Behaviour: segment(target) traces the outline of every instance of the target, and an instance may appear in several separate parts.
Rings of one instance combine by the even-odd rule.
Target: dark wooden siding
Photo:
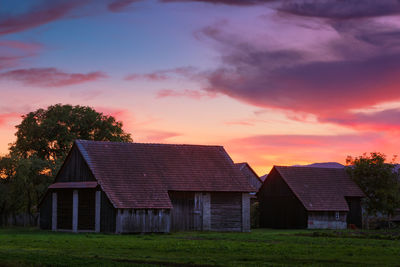
[[[104,192],[102,190],[101,195],[101,203],[100,220],[101,220],[100,224],[101,232],[106,232],[113,233],[115,232],[116,220],[116,210],[113,206]]]
[[[201,223],[202,219],[200,210],[196,209],[195,211],[195,193],[191,192],[169,192],[169,194],[173,207],[171,211],[171,231],[180,231],[201,230]]]
[[[359,228],[362,228],[362,213],[361,202],[361,198],[357,197],[346,197],[346,200],[349,207],[349,211],[347,215],[347,224],[353,224]]]
[[[82,189],[78,191],[78,230],[94,230],[95,226],[95,194],[96,190],[92,189]]]
[[[72,190],[58,190],[57,193],[57,229],[65,229],[72,230],[72,225],[73,205],[73,197]]]
[[[75,145],[68,156],[63,166],[57,176],[56,182],[69,182],[90,181],[95,181],[94,177],[88,166],[80,152]]]
[[[41,201],[40,212],[40,228],[44,230],[50,230],[52,227],[52,196],[51,192],[47,192],[42,202]]]
[[[307,228],[307,213],[304,207],[294,194],[280,175],[274,169],[269,175],[258,193],[260,216],[260,227],[277,228]]]
[[[242,193],[227,193],[219,192],[217,193],[211,193],[211,229],[215,231],[241,231],[242,225]]]
[[[170,222],[170,210],[154,209],[123,209],[121,215],[122,233],[140,233],[163,232],[167,232],[169,231],[168,227]]]

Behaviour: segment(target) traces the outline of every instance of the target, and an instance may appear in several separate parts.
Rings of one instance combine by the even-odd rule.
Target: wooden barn
[[[274,166],[258,193],[258,197],[260,204],[260,226],[272,228],[305,228],[314,229],[318,228],[327,229],[345,229],[349,224],[353,224],[361,229],[362,225],[362,217],[361,200],[364,195],[360,188],[353,182],[347,174],[344,168],[289,167],[281,166]]]
[[[237,163],[235,164],[243,174],[247,177],[248,181],[250,184],[255,190],[255,192],[258,192],[259,189],[262,185],[262,181],[259,177],[247,162],[242,162],[244,163]]]
[[[250,192],[254,191],[243,174],[238,170],[222,146],[154,144],[103,142],[77,140],[56,177],[55,183],[51,185],[40,205],[40,228],[45,229],[72,231],[84,231],[126,233],[149,232],[164,232],[188,230],[234,231],[250,231]]]

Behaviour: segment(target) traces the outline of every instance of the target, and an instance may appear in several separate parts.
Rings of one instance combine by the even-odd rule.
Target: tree
[[[400,207],[400,175],[395,169],[394,158],[391,163],[386,163],[386,156],[381,153],[370,153],[369,157],[366,153],[361,156],[353,158],[349,156],[346,160],[346,164],[351,164],[347,168],[348,173],[364,192],[366,196],[364,201],[367,214],[376,216],[379,213],[386,216],[389,219],[394,213],[396,209]]]
[[[77,139],[104,141],[132,142],[130,134],[124,132],[122,128],[122,122],[116,121],[114,117],[104,115],[89,107],[56,104],[45,109],[39,109],[24,115],[21,124],[17,125],[16,142],[11,145],[9,155],[0,159],[0,212],[5,213],[23,212],[29,214],[34,221],[38,205],[47,188],[52,182],[73,143]]]
[[[104,115],[89,107],[65,105],[58,104],[45,109],[40,109],[23,116],[22,123],[16,126],[17,130],[16,134],[17,138],[16,142],[10,148],[11,154],[24,158],[33,156],[51,162],[55,165],[53,172],[58,170],[59,164],[64,160],[75,139],[79,139],[103,141],[132,142],[130,134],[124,132],[122,128],[122,122],[116,121],[114,117]]]

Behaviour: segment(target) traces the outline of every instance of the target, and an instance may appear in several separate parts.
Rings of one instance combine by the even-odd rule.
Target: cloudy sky
[[[365,152],[380,151],[391,157],[400,150],[400,0],[281,0],[36,0],[0,1],[0,155],[7,153],[8,144],[14,141],[15,126],[21,121],[21,115],[57,103],[91,106],[124,122],[124,129],[132,134],[135,142],[207,144],[223,145],[236,162],[248,161],[260,175],[268,172],[272,165],[302,164],[326,161],[344,162],[347,155],[357,156]]]

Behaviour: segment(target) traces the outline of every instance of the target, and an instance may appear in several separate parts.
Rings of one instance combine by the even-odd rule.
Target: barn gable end
[[[299,167],[275,166],[265,181],[258,194],[260,201],[261,225],[276,228],[308,228],[313,229],[320,228],[341,229],[346,228],[348,224],[353,224],[361,228],[361,199],[364,195],[360,189],[350,178],[344,169],[333,168]]]

